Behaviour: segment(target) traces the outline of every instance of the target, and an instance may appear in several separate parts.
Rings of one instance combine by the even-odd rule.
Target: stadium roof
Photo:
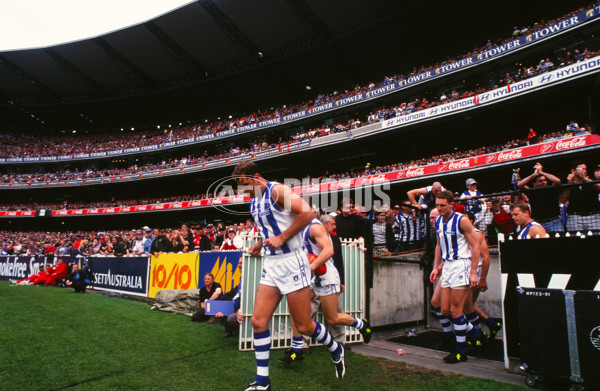
[[[43,129],[83,129],[160,124],[184,120],[197,121],[230,111],[235,114],[303,100],[311,94],[331,91],[336,88],[351,88],[355,84],[381,80],[385,73],[404,72],[416,65],[431,64],[462,53],[484,43],[486,38],[509,37],[513,26],[523,26],[545,18],[560,16],[583,4],[509,1],[491,13],[488,5],[473,0],[458,3],[418,1],[402,2],[391,0],[285,0],[237,1],[199,0],[156,18],[131,27],[93,38],[44,48],[0,52],[0,130]]]

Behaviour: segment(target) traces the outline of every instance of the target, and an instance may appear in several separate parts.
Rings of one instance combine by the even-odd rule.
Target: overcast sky
[[[61,43],[75,41],[100,35],[149,20],[192,1],[189,0],[0,0],[0,51],[51,46]]]

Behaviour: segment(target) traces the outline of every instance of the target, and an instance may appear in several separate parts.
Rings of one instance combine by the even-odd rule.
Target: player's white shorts
[[[442,274],[440,279],[441,287],[444,288],[456,288],[470,285],[469,278],[471,266],[471,258],[460,258],[457,260],[444,261],[444,265],[442,269]]]
[[[477,278],[478,284],[481,276],[482,266],[483,265],[478,265],[477,268]]]
[[[279,289],[282,295],[310,286],[310,267],[308,259],[305,252],[298,250],[289,254],[273,255],[266,255],[263,262],[263,268],[261,276],[260,284],[276,287]]]
[[[341,289],[340,284],[329,284],[321,286],[317,285],[314,280],[318,277],[313,277],[310,287],[317,297],[329,296],[333,294],[341,293]]]

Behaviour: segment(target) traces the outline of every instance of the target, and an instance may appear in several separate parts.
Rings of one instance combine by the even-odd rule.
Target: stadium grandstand
[[[600,235],[600,2],[503,2],[492,9],[480,2],[306,1],[225,2],[198,0],[144,23],[88,39],[43,48],[0,51],[0,256],[68,254],[134,256],[135,236],[150,234],[169,238],[169,253],[220,249],[227,232],[252,233],[249,195],[240,191],[230,176],[239,162],[257,161],[265,178],[289,184],[321,214],[341,214],[342,200],[355,199],[355,212],[372,227],[381,212],[394,229],[395,242],[373,253],[374,237],[367,238],[367,290],[373,286],[373,262],[403,262],[418,252],[422,259],[409,259],[429,271],[432,231],[427,200],[412,199],[415,189],[426,189],[436,181],[455,194],[457,211],[474,209],[475,223],[495,252],[504,234],[517,238],[509,207],[524,200],[549,234]],[[406,252],[395,217],[406,207],[419,218],[418,234]],[[222,238],[210,247],[176,245],[175,231]],[[554,187],[536,184],[541,175]]]
[[[447,47],[444,56],[434,57],[430,45],[411,52],[410,61],[399,55],[408,49],[386,49],[390,58],[383,59],[377,47],[390,36],[388,23],[380,23],[373,32],[350,11],[344,26],[350,28],[350,19],[365,29],[362,33],[338,33],[343,41],[338,58],[351,59],[351,65],[336,67],[335,76],[325,76],[306,64],[314,62],[325,68],[333,55],[323,56],[328,40],[321,36],[319,43],[308,40],[294,51],[279,41],[279,52],[263,49],[249,63],[208,68],[192,55],[194,40],[183,38],[178,20],[185,12],[207,13],[200,3],[193,3],[148,23],[115,32],[98,39],[60,45],[53,48],[5,52],[4,76],[14,92],[5,94],[0,171],[0,198],[5,212],[48,210],[54,213],[66,209],[132,206],[215,198],[207,189],[215,179],[225,177],[237,161],[259,159],[270,173],[272,161],[277,179],[323,180],[356,178],[477,156],[552,139],[594,133],[588,105],[594,72],[568,73],[576,63],[595,58],[600,45],[594,35],[593,18],[572,26],[572,17],[586,7],[558,10],[542,19],[532,10],[531,20],[513,21],[510,29],[491,23],[484,25],[489,33],[470,36],[464,45],[443,43],[445,35],[429,32],[433,44]],[[160,66],[149,58],[129,58],[122,52],[119,59],[138,71],[136,80],[108,88],[93,80],[99,69],[73,65],[67,56],[93,49],[97,65],[111,59],[107,40],[133,43],[150,32],[142,44],[168,52]],[[22,72],[21,80],[37,80],[37,89],[20,90],[15,80],[19,56],[28,54],[54,62],[55,77],[46,69],[47,82],[32,72]],[[511,164],[490,164],[486,172],[508,172],[483,185],[487,193],[509,190],[512,171],[528,159],[517,159]],[[73,103],[58,92],[49,93],[58,78],[76,74],[86,83],[79,83],[79,102]],[[181,72],[171,64],[173,75],[151,82],[148,74],[169,73],[167,59],[185,59],[189,80],[175,87],[165,80]],[[98,218],[77,214],[77,219],[51,214],[39,223],[55,226],[86,224]],[[420,175],[392,182],[391,199],[399,203],[408,188],[421,180]],[[187,210],[192,221],[228,218],[207,207]],[[571,80],[532,86],[537,77],[564,69]],[[213,85],[243,79],[227,92],[236,95],[239,104],[231,104]],[[178,224],[189,218],[166,207],[160,213],[160,221]],[[27,226],[32,219],[19,219],[19,213],[9,213],[1,218],[4,227]],[[268,78],[263,69],[285,69],[291,82],[276,83]],[[453,170],[448,187],[459,191],[469,170]],[[559,165],[551,172],[568,172],[559,153],[544,158]],[[556,113],[552,116],[514,115],[522,110]],[[120,80],[116,69],[107,67],[101,77]],[[155,221],[157,214],[136,212],[136,219]],[[565,127],[574,118],[580,126],[576,132],[566,132]],[[541,135],[534,140],[526,139],[530,127]],[[418,11],[393,7],[387,14]],[[245,58],[250,47],[259,47],[246,36]],[[181,37],[177,45],[166,45],[172,35]],[[160,31],[157,23],[174,30],[170,35]],[[366,46],[359,45],[370,36],[377,37]],[[423,183],[435,180],[435,175],[424,175]],[[124,219],[102,216],[119,225]],[[19,105],[16,95],[30,96]],[[578,152],[587,157],[589,146]],[[229,57],[215,53],[211,58]],[[572,104],[564,105],[565,95]],[[323,159],[313,159],[321,152]]]

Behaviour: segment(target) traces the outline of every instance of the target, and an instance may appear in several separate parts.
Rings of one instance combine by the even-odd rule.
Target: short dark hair
[[[354,205],[354,200],[352,198],[346,197],[348,198],[343,198],[340,203],[340,208],[343,208],[346,204],[350,204]]]
[[[523,212],[527,212],[530,214],[532,213],[528,204],[522,201],[518,201],[510,205],[510,209],[511,211],[516,208],[518,208],[522,210]]]
[[[582,164],[587,164],[582,160],[576,160],[571,163],[571,170],[575,170],[578,166]]]
[[[474,213],[466,211],[468,212],[464,212],[463,214],[468,217],[468,219],[472,222],[470,223],[474,223],[475,219]]]
[[[260,174],[260,170],[258,166],[255,162],[251,161],[245,161],[236,165],[232,173],[232,176],[235,177],[243,175],[248,178],[252,177],[256,174]]]
[[[453,193],[451,191],[447,190],[445,190],[435,195],[436,198],[440,199],[444,199],[448,201],[448,203],[453,203],[455,198]]]

